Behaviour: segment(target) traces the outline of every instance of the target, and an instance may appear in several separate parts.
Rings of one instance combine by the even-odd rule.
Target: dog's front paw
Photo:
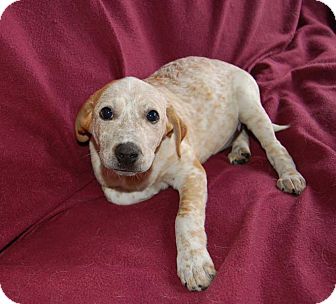
[[[304,190],[306,186],[306,182],[302,175],[299,172],[295,171],[297,172],[283,174],[278,180],[277,183],[277,187],[282,191],[297,195],[301,194],[303,190]]]
[[[178,253],[177,260],[177,271],[178,275],[181,280],[182,284],[186,286],[190,291],[199,291],[204,290],[208,287],[215,276],[216,272],[211,257],[206,249],[199,249],[195,250],[189,250],[182,252]]]

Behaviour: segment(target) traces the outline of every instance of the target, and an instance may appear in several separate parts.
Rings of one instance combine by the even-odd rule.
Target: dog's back
[[[238,115],[238,107],[234,99],[235,90],[234,81],[237,74],[241,75],[247,73],[237,67],[222,61],[200,57],[187,57],[172,62],[165,65],[145,80],[161,90],[167,95],[171,97],[169,101],[173,106],[178,114],[188,126],[188,135],[187,140],[189,140],[201,161],[203,162],[212,155],[225,148],[230,142],[239,124]]]

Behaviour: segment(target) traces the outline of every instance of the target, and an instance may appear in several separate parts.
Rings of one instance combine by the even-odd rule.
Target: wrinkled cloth
[[[336,207],[336,51],[335,20],[327,7],[315,0],[205,1],[79,0],[23,0],[10,5],[0,20],[0,125],[1,139],[0,162],[0,285],[10,298],[22,304],[39,303],[256,303],[318,303],[329,296],[336,282],[336,236],[335,229]],[[122,207],[107,202],[92,172],[88,147],[79,145],[74,138],[74,121],[78,110],[90,94],[111,80],[127,76],[146,77],[167,62],[190,55],[217,58],[234,64],[250,72],[260,85],[262,103],[274,123],[292,125],[288,130],[276,134],[293,157],[299,170],[307,180],[307,188],[299,198],[283,193],[275,187],[277,177],[258,142],[251,137],[252,158],[247,165],[231,166],[227,160],[228,149],[205,162],[209,193],[206,224],[208,247],[218,273],[208,290],[198,293],[188,292],[177,277],[174,223],[178,207],[178,193],[168,188],[144,203]]]

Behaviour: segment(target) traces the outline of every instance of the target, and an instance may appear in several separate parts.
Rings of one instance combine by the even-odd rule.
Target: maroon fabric
[[[336,126],[336,48],[335,21],[326,6],[313,0],[207,1],[139,1],[23,0],[12,5],[4,14],[0,22],[0,130],[1,134],[0,215],[0,283],[7,294],[18,303],[210,303],[318,303],[330,294],[336,281],[336,238],[335,227],[336,205]],[[201,55],[231,62],[251,72],[260,84],[263,103],[272,120],[281,124],[291,123],[292,128],[277,135],[288,149],[309,185],[300,198],[285,194],[276,189],[276,175],[258,143],[252,138],[252,160],[244,166],[231,166],[227,160],[228,150],[213,157],[205,165],[208,174],[209,194],[206,226],[209,250],[219,273],[210,288],[202,293],[190,293],[181,284],[176,274],[176,252],[174,232],[174,221],[178,206],[178,194],[170,188],[146,202],[128,207],[118,207],[106,201],[92,173],[87,146],[81,147],[75,142],[73,128],[75,116],[80,106],[91,93],[112,79],[130,75],[145,77],[165,63],[188,55]]]

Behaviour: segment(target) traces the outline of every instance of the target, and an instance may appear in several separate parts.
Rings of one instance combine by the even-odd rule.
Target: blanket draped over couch
[[[110,0],[22,0],[11,5],[2,16],[0,23],[0,169],[0,284],[9,297],[19,303],[258,303],[318,303],[330,295],[336,282],[336,52],[335,20],[330,10],[321,3],[314,0],[224,0],[220,1],[186,0],[176,1]],[[276,188],[276,175],[256,139],[251,139],[252,159],[247,165],[231,166],[227,159],[228,150],[211,158],[206,164],[209,194],[206,225],[209,251],[219,273],[208,290],[200,293],[189,293],[181,284],[176,274],[176,254],[174,222],[178,206],[178,194],[172,189],[165,190],[146,202],[128,207],[120,207],[107,202],[93,175],[87,147],[78,145],[74,136],[74,122],[78,109],[90,94],[111,80],[129,75],[146,77],[166,62],[190,55],[217,58],[235,64],[250,72],[260,84],[263,105],[273,121],[279,124],[290,124],[291,128],[277,134],[279,139],[289,151],[309,185],[300,197],[284,194]]]

